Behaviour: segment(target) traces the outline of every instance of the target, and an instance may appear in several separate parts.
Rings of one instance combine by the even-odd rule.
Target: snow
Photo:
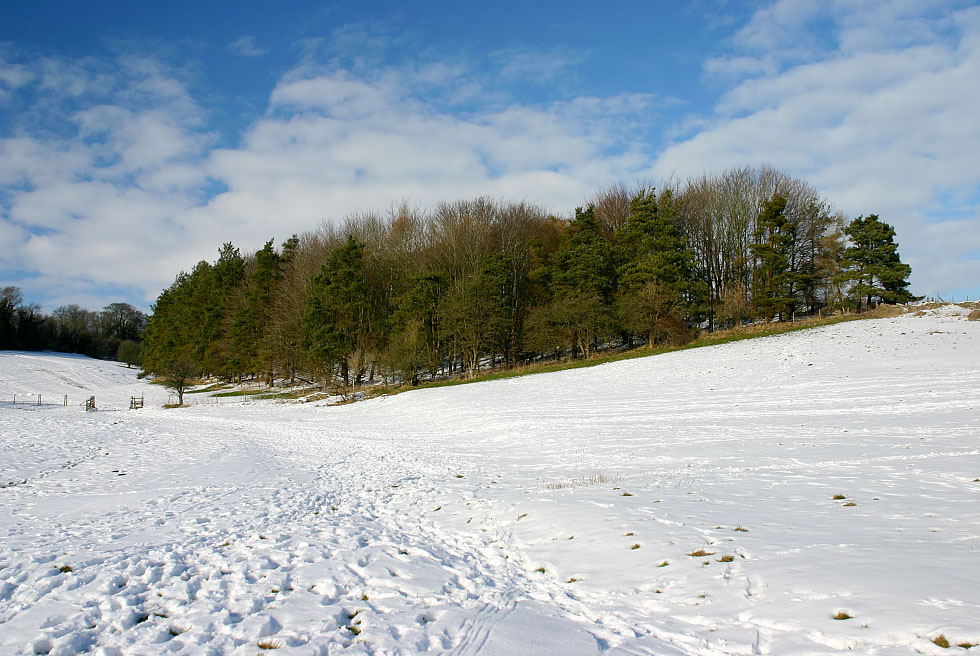
[[[952,643],[980,643],[980,323],[943,307],[892,319],[867,320],[564,372],[414,392],[342,406],[240,400],[163,410],[168,393],[117,364],[55,354],[0,353],[0,654],[102,654],[824,654],[849,649],[871,654],[949,653],[930,641],[941,633]],[[69,406],[4,404],[14,392],[70,399]],[[146,409],[128,411],[129,396],[146,394]],[[94,393],[100,410],[87,413],[77,404]]]

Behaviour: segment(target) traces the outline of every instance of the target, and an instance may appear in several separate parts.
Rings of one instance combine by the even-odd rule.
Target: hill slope
[[[75,408],[0,407],[0,479],[14,483],[0,490],[0,651],[7,653],[253,653],[279,644],[278,654],[338,653],[746,654],[826,653],[849,648],[880,654],[943,653],[930,639],[942,632],[952,644],[980,642],[980,571],[974,566],[980,541],[980,326],[946,309],[923,316],[864,321],[565,372],[409,393],[341,407],[249,403],[131,412],[108,401],[131,384],[101,383],[100,363],[70,357],[48,364],[67,379],[107,385],[107,410],[86,414]],[[31,362],[29,356],[0,354],[0,390]]]

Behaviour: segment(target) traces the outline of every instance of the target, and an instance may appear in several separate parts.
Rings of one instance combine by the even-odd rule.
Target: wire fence
[[[71,398],[67,395],[60,395],[36,393],[5,393],[0,396],[0,406],[30,408],[80,407],[86,410],[96,410],[95,396],[89,396],[83,399]]]

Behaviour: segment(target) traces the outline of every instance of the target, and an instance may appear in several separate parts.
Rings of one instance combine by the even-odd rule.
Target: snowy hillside
[[[274,648],[276,654],[825,654],[847,649],[876,654],[953,653],[980,639],[980,324],[953,307],[914,316],[864,321],[559,373],[415,392],[339,407],[252,402],[163,410],[167,394],[117,365],[68,356],[0,353],[0,402],[8,392],[98,396],[102,410],[87,414],[77,406],[0,406],[0,654],[250,654]],[[147,409],[128,411],[129,395],[147,393]],[[942,633],[951,649],[932,642]]]

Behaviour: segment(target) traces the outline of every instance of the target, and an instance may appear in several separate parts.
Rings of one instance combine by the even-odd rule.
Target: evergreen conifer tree
[[[363,248],[350,234],[345,245],[334,250],[312,282],[312,290],[306,305],[304,317],[305,343],[310,359],[331,372],[336,365],[340,367],[340,376],[346,388],[359,381],[361,358],[372,336],[370,289],[366,277]]]
[[[753,294],[752,299],[758,310],[768,321],[778,316],[782,319],[793,310],[795,299],[792,293],[793,274],[790,269],[789,258],[795,235],[795,227],[784,214],[787,202],[785,198],[776,193],[765,205],[757,221],[757,228],[754,234],[755,241],[750,245],[750,251],[756,259],[752,290]]]
[[[850,293],[860,311],[862,306],[870,308],[875,300],[886,303],[905,303],[915,298],[908,290],[911,269],[909,265],[902,263],[894,239],[896,235],[894,228],[888,224],[880,221],[877,215],[873,214],[866,217],[857,217],[843,230],[853,244],[844,250],[842,264],[843,272],[840,278],[852,282]]]

